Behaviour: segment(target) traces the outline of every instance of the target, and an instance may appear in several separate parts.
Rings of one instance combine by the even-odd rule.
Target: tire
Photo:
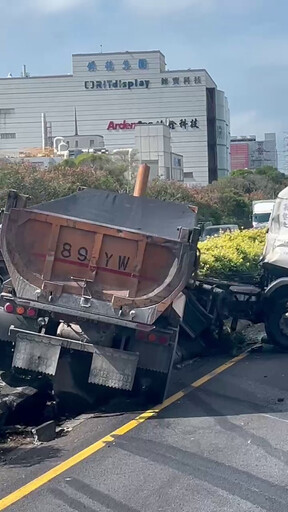
[[[154,406],[162,403],[165,398],[167,388],[168,374],[147,369],[137,368],[134,384],[132,392],[134,396],[143,401],[144,399],[145,405]]]
[[[268,339],[273,345],[279,346],[283,349],[288,350],[288,317],[285,319],[285,314],[288,314],[288,297],[278,300],[278,296],[276,301],[275,299],[274,305],[267,312],[265,320],[265,328]]]
[[[77,415],[86,412],[91,409],[97,391],[97,387],[88,383],[89,373],[91,361],[91,354],[79,351],[70,352],[66,349],[62,349],[60,355],[55,376],[52,378],[54,394],[56,400],[58,413],[60,416],[71,415]]]

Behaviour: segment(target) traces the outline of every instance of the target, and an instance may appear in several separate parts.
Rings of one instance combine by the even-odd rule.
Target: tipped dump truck
[[[84,357],[89,361],[87,379],[91,384],[128,390],[147,382],[157,399],[162,399],[165,393],[177,344],[179,325],[182,319],[186,299],[182,292],[196,268],[198,233],[196,226],[196,209],[188,205],[161,201],[141,196],[146,185],[138,181],[136,193],[139,197],[100,190],[85,189],[69,196],[28,208],[23,205],[23,197],[14,191],[9,192],[1,233],[1,249],[10,277],[4,286],[5,312],[27,319],[27,329],[11,325],[8,338],[15,343],[13,366],[54,376],[57,372],[59,361],[68,354],[77,363],[77,358]]]

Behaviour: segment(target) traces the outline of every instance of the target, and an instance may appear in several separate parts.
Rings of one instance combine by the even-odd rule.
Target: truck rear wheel
[[[58,412],[61,415],[77,415],[91,409],[95,400],[98,389],[95,386],[88,383],[89,372],[91,361],[91,354],[83,352],[69,351],[62,348],[57,367],[56,373],[52,380],[54,393],[56,399]]]
[[[279,300],[275,300],[273,307],[270,308],[265,319],[265,328],[268,339],[271,343],[284,349],[288,351],[288,297]]]
[[[168,374],[163,372],[139,368],[137,368],[133,389],[133,394],[140,398],[144,398],[145,402],[149,405],[154,406],[162,403],[165,398],[168,381]]]

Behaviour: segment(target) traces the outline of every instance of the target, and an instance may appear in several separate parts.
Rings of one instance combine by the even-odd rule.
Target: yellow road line
[[[168,398],[161,404],[151,409],[146,411],[135,418],[93,444],[43,474],[0,500],[0,511],[5,509],[50,481],[56,477],[82,461],[103,448],[109,443],[113,442],[119,436],[123,436],[136,427],[147,420],[157,415],[161,411],[182,398],[194,389],[201,386],[210,380],[246,357],[251,349],[248,350],[220,366],[206,375],[192,383],[186,388],[176,393]]]

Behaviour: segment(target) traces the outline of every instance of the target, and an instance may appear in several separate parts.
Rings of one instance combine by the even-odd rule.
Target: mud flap
[[[35,335],[31,335],[22,333],[21,334],[17,334],[15,348],[12,365],[13,366],[50,375],[55,375],[59,357],[61,348],[62,346],[48,343],[39,343],[37,339],[35,342]]]
[[[139,358],[138,367],[143,369],[152,370],[165,373],[168,373],[169,369],[171,365],[171,361],[173,357],[174,349],[174,345],[163,346],[140,341],[139,340],[135,340],[129,345],[129,349],[139,353]]]
[[[130,391],[133,386],[139,355],[136,353],[129,353],[114,349],[102,347],[97,347],[93,355],[89,377],[89,382],[113,388],[116,388]]]

